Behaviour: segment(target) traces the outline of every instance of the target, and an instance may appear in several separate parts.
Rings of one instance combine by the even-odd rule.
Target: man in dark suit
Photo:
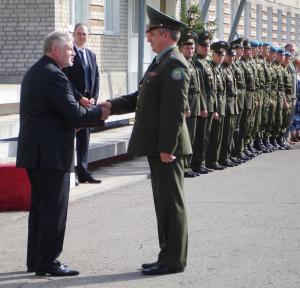
[[[86,26],[81,23],[75,25],[73,36],[74,38],[74,46],[75,56],[73,65],[63,69],[63,71],[67,76],[72,85],[75,98],[79,101],[82,106],[89,107],[98,101],[99,89],[99,73],[95,53],[85,47],[88,35],[88,30]],[[101,183],[101,180],[95,179],[88,170],[88,151],[90,136],[90,132],[89,128],[81,128],[76,134],[77,171],[78,179],[79,183]]]
[[[187,225],[183,187],[184,173],[184,160],[187,155],[192,153],[191,145],[185,117],[185,112],[188,105],[188,92],[190,80],[190,76],[188,63],[176,46],[180,34],[178,30],[186,25],[166,15],[147,5],[147,12],[150,23],[147,29],[147,37],[152,49],[157,55],[149,67],[140,83],[139,91],[127,96],[120,97],[103,104],[112,109],[112,114],[121,114],[136,111],[135,121],[128,149],[128,154],[134,156],[146,156],[150,167],[152,187],[157,220],[160,250],[157,261],[142,265],[142,273],[146,275],[158,275],[185,271],[187,255]]]
[[[51,275],[56,276],[70,276],[79,275],[78,271],[72,270],[61,264],[57,259],[62,250],[66,224],[70,183],[70,170],[72,163],[75,131],[76,127],[91,125],[103,125],[103,120],[107,118],[108,112],[107,108],[102,109],[100,105],[89,108],[84,108],[75,100],[70,82],[60,69],[72,65],[74,54],[72,38],[69,34],[55,31],[47,35],[44,42],[44,56],[31,67],[22,80],[20,104],[20,127],[18,140],[17,161],[17,167],[26,167],[31,185],[31,205],[29,214],[28,231],[27,264],[28,272],[34,272],[39,276]]]

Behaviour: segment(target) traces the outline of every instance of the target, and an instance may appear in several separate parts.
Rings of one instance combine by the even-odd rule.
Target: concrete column
[[[257,20],[256,27],[256,38],[259,40],[261,40],[262,32],[262,5],[258,4],[256,6],[256,22]]]
[[[296,26],[295,31],[295,43],[298,48],[300,43],[299,40],[299,35],[298,28],[300,24],[300,16],[299,14],[295,14],[295,28]]]
[[[218,39],[223,40],[224,36],[224,1],[222,0],[217,0],[216,5],[216,10],[217,28],[216,35]]]
[[[251,3],[247,2],[245,3],[244,18],[244,36],[247,37],[245,38],[250,37],[250,9]]]
[[[288,44],[291,40],[291,12],[287,12],[286,25],[286,41]]]
[[[278,43],[281,43],[282,39],[282,10],[278,10],[277,13],[277,39]]]
[[[270,42],[272,42],[272,35],[273,17],[272,13],[273,13],[272,7],[268,7],[267,12],[268,29],[267,30],[267,40]]]

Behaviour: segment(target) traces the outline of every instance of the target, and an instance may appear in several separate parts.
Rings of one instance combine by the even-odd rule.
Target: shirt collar
[[[84,52],[85,52],[85,47],[81,48],[79,48],[74,42],[74,45],[77,50],[77,51],[81,51],[80,50]]]
[[[171,45],[173,46],[170,46],[166,48],[156,55],[156,62],[157,62],[161,59],[163,55],[167,53],[167,52],[177,46],[175,45]]]

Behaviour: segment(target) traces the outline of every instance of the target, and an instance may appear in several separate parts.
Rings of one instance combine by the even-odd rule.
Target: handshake
[[[101,118],[101,120],[107,120],[108,118],[111,114],[111,103],[107,101],[104,101],[97,105],[99,105],[102,111]],[[82,97],[79,101],[82,106],[85,107],[91,107],[95,104],[95,100],[93,98],[89,99],[85,97]]]
[[[107,120],[108,118],[111,114],[111,108],[112,106],[110,102],[106,101],[104,101],[99,104],[101,108],[102,112],[101,116],[101,120]]]

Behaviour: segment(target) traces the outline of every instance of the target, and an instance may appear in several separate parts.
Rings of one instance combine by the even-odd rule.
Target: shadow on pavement
[[[18,282],[10,283],[0,284],[0,288],[14,288],[21,287],[25,285],[31,285],[27,287],[33,288],[37,288],[45,286],[50,287],[53,285],[53,287],[77,287],[91,285],[95,284],[119,282],[135,280],[142,280],[149,279],[149,276],[145,277],[139,272],[132,272],[115,274],[101,275],[70,277],[61,277],[63,278],[55,277],[47,277],[42,279],[47,279],[51,281],[51,283],[43,281],[44,282],[35,282],[38,280],[43,278],[41,277],[37,277],[32,274],[28,274],[23,271],[18,272],[0,273],[0,283],[4,281],[19,280]],[[17,274],[20,276],[9,277],[11,275],[15,275]],[[31,280],[35,280],[34,282],[28,281],[29,279]],[[8,277],[2,277],[7,275]]]

